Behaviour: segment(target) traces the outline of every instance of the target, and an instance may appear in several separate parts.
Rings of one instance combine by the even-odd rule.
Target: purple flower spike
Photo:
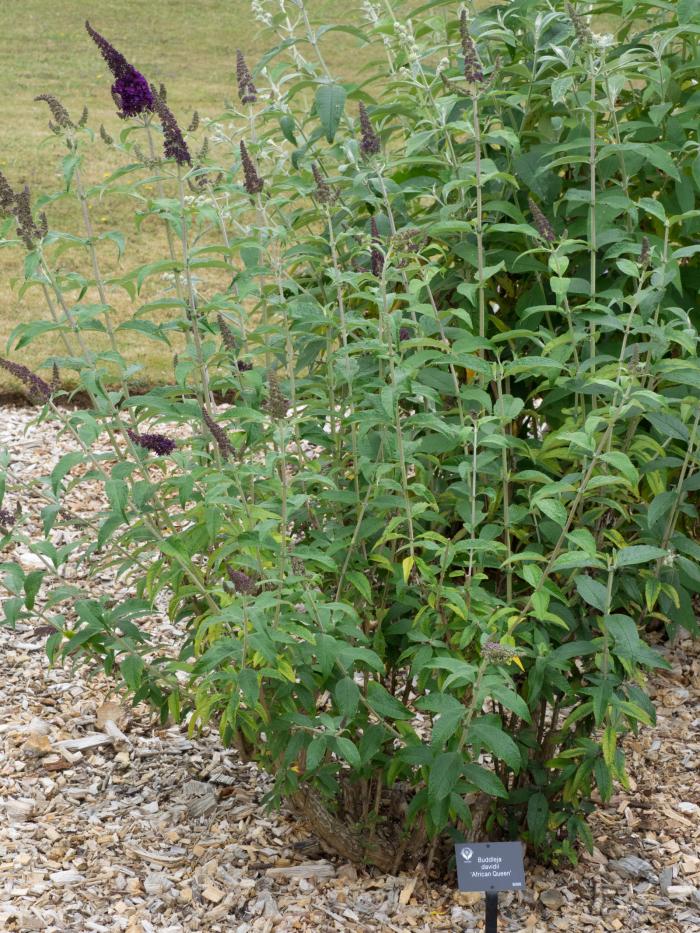
[[[190,153],[181,130],[173,114],[167,106],[162,96],[154,96],[153,107],[161,122],[164,139],[164,151],[166,158],[174,158],[178,165],[191,164],[191,158]]]
[[[244,186],[247,192],[252,195],[259,193],[263,190],[264,183],[258,174],[254,164],[250,156],[244,141],[240,141],[241,162],[244,173]]]
[[[360,141],[360,150],[363,156],[367,157],[379,153],[381,146],[380,139],[374,128],[364,103],[360,101],[359,106],[359,112],[361,136]]]
[[[163,456],[168,455],[176,449],[176,442],[164,435],[156,433],[151,433],[139,434],[131,430],[127,430],[127,434],[134,444],[152,452],[159,456]]]
[[[43,402],[47,402],[51,397],[52,393],[51,388],[48,383],[25,366],[0,357],[0,367],[8,372],[25,384],[31,395]]]
[[[96,44],[115,79],[111,89],[119,110],[119,116],[125,118],[136,116],[146,111],[152,111],[154,107],[154,96],[145,77],[115,48],[86,22],[86,30]]]

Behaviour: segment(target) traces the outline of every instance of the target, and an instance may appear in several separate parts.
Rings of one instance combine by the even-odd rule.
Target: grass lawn
[[[156,4],[138,0],[94,0],[89,4],[76,0],[3,0],[3,29],[0,33],[0,73],[3,77],[3,94],[0,112],[0,168],[15,189],[29,183],[34,196],[60,189],[59,161],[65,153],[62,141],[48,132],[49,108],[33,99],[42,92],[57,95],[76,120],[86,104],[89,109],[89,126],[97,131],[102,122],[114,137],[122,127],[109,92],[113,78],[84,27],[85,17],[155,84],[163,82],[168,88],[168,102],[181,123],[187,126],[195,109],[205,118],[220,114],[224,99],[236,99],[235,49],[241,47],[251,65],[274,44],[274,38],[265,34],[250,12],[250,0],[161,0]],[[133,264],[168,255],[162,227],[147,224],[137,233],[127,200],[114,201],[114,209],[107,203],[92,207],[97,229],[120,229],[127,237],[127,263]],[[45,316],[38,289],[19,300],[10,280],[21,272],[22,255],[19,250],[0,250],[0,353],[5,355],[7,337],[19,321]],[[171,359],[166,347],[135,336],[122,342],[127,357],[144,365],[146,376],[155,380],[169,378]],[[357,40],[343,33],[331,33],[322,44],[325,58],[337,74],[346,75],[357,62]],[[307,0],[312,17],[327,22],[342,22],[351,19],[354,8],[333,0]],[[53,206],[50,213],[51,226],[83,235],[80,214],[73,200]],[[85,170],[96,180],[122,161],[97,140]],[[10,356],[31,366],[54,350],[49,338]],[[119,314],[126,315],[134,310],[116,291],[111,297]],[[0,391],[20,389],[16,380],[0,370]],[[106,245],[102,255],[106,270],[114,269],[114,249]],[[78,254],[72,251],[66,261],[74,263]]]

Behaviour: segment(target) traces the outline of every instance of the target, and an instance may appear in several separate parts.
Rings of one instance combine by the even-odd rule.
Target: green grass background
[[[112,76],[84,27],[85,18],[153,82],[167,85],[169,105],[185,127],[196,109],[203,118],[219,115],[225,99],[236,100],[235,53],[239,46],[252,64],[276,42],[273,35],[262,29],[252,16],[249,0],[159,0],[153,4],[137,0],[92,0],[2,0],[2,26],[0,33],[0,73],[3,91],[0,101],[0,168],[15,189],[29,183],[34,196],[61,189],[60,160],[65,153],[64,142],[49,133],[47,104],[33,101],[38,94],[51,93],[58,97],[76,120],[86,104],[89,109],[89,124],[96,132],[102,122],[115,138],[122,126],[110,95]],[[93,219],[98,230],[119,229],[128,237],[126,263],[131,265],[168,255],[161,225],[146,223],[138,234],[127,199],[93,206]],[[46,316],[38,289],[19,299],[11,280],[21,273],[22,252],[0,249],[0,353],[6,355],[6,338],[19,321]],[[126,357],[144,364],[146,377],[158,381],[171,376],[171,355],[162,346],[133,335],[121,341]],[[358,60],[357,40],[343,33],[332,33],[323,40],[323,53],[334,73],[347,77]],[[354,5],[340,0],[306,0],[312,19],[321,22],[350,22],[356,16]],[[51,226],[83,235],[78,206],[71,200],[53,206],[50,213]],[[95,180],[119,164],[122,157],[116,156],[98,141],[90,153],[87,176]],[[55,349],[59,352],[55,336],[12,354],[12,358],[33,367]],[[0,391],[22,389],[15,380],[0,369]],[[116,291],[112,295],[119,317],[134,311]],[[100,249],[106,269],[114,270],[114,249],[106,245]],[[78,253],[70,252],[65,262],[76,262]]]

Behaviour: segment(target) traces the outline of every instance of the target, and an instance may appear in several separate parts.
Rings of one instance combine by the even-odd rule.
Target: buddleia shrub
[[[35,491],[44,498],[42,539],[33,538],[14,505],[23,498],[22,464],[5,464],[6,623],[37,617],[52,630],[46,647],[51,659],[101,664],[131,695],[195,730],[207,727],[275,777],[272,804],[284,802],[304,818],[327,849],[386,870],[445,859],[451,839],[522,838],[543,857],[576,859],[577,846],[593,844],[586,816],[627,779],[622,737],[655,721],[645,682],[666,661],[653,644],[681,628],[697,631],[691,601],[700,588],[697,499],[700,369],[697,358],[700,152],[697,139],[699,15],[693,3],[609,1],[596,6],[521,0],[475,12],[441,0],[410,7],[368,1],[350,24],[316,25],[302,1],[259,2],[253,7],[272,49],[257,63],[238,52],[229,100],[217,119],[190,119],[91,26],[91,34],[112,71],[120,122],[97,133],[44,95],[63,145],[63,195],[78,201],[83,229],[54,230],[51,203],[3,181],[4,244],[24,253],[20,292],[47,303],[46,320],[17,323],[7,354],[50,342],[45,378],[10,360],[2,364],[33,390],[44,418],[57,419],[74,447]],[[126,202],[164,251],[148,261],[130,251],[127,231],[94,228],[92,205],[108,195]],[[173,358],[172,382],[134,393],[142,372],[120,347],[124,332],[135,332]],[[66,563],[114,572],[132,587],[126,602],[62,579]],[[108,145],[123,164],[99,185],[86,184],[84,166]],[[94,514],[76,516],[66,502],[86,481],[103,489]],[[48,371],[56,365],[89,402],[74,410]],[[324,52],[341,40],[348,49],[345,78],[331,75]],[[46,568],[27,573],[11,559],[17,542],[34,551]],[[158,636],[163,608],[180,636],[174,648]],[[118,288],[131,304],[126,316],[111,306]],[[121,265],[106,276],[105,255],[117,247]]]

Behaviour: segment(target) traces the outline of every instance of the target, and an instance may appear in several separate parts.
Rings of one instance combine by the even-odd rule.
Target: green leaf
[[[440,801],[448,797],[454,789],[461,775],[463,764],[462,754],[453,750],[453,752],[444,752],[436,756],[430,769],[428,785],[428,795],[431,803]]]
[[[297,141],[294,132],[296,128],[294,117],[290,114],[284,114],[279,121],[280,127],[284,136],[292,145],[297,146]]]
[[[259,677],[257,672],[250,668],[245,668],[239,673],[238,683],[238,687],[246,704],[252,709],[258,701],[260,692]]]
[[[661,520],[665,518],[670,512],[677,499],[677,494],[671,490],[657,494],[649,507],[647,514],[647,525],[650,530]]]
[[[379,716],[394,720],[409,720],[413,718],[413,714],[401,703],[393,696],[378,681],[370,680],[367,692],[367,699],[370,706]]]
[[[434,721],[431,739],[431,743],[436,748],[442,748],[456,732],[463,720],[467,710],[459,703],[459,708],[446,710],[442,712]]]
[[[120,671],[125,682],[128,688],[133,691],[138,690],[141,685],[141,679],[144,668],[144,661],[139,655],[131,654],[120,662]]]
[[[601,455],[601,460],[615,467],[622,476],[634,487],[638,484],[639,478],[639,474],[636,468],[628,456],[620,451],[611,451]]]
[[[667,553],[665,549],[646,545],[635,545],[619,549],[615,558],[615,567],[620,568],[647,562],[665,557]]]
[[[334,694],[338,710],[341,715],[347,719],[351,719],[356,713],[360,700],[360,691],[358,686],[351,677],[347,677],[340,680],[336,685],[334,690]]]
[[[677,15],[679,24],[686,25],[696,22],[700,23],[700,6],[698,6],[697,0],[678,0],[677,9]]]
[[[467,763],[463,769],[463,777],[477,788],[490,796],[507,798],[508,793],[499,777],[492,771],[476,763]]]
[[[607,588],[601,583],[586,575],[578,575],[575,579],[575,585],[578,592],[582,599],[587,603],[603,613],[607,610]]]
[[[469,730],[469,741],[473,744],[480,744],[484,746],[498,759],[505,761],[515,772],[519,771],[521,764],[521,756],[517,745],[513,739],[499,727],[481,719],[477,719],[472,724]]]
[[[325,734],[313,738],[308,747],[306,753],[306,767],[307,771],[312,772],[318,767],[325,754],[328,743],[328,738]]]
[[[28,573],[25,577],[24,581],[25,601],[25,605],[28,610],[32,610],[35,602],[36,596],[41,586],[42,581],[45,574],[45,570],[36,570]]]
[[[372,593],[368,577],[362,572],[354,570],[349,570],[346,575],[347,580],[353,585],[367,603],[372,604]]]
[[[82,451],[74,451],[61,457],[51,474],[51,487],[54,494],[56,494],[64,477],[69,473],[72,468],[82,462],[85,456]]]
[[[561,527],[565,525],[568,517],[566,509],[562,503],[553,499],[540,498],[534,503],[541,512]]]
[[[361,759],[360,754],[356,746],[350,739],[343,737],[336,737],[334,741],[338,752],[348,763],[352,768],[359,769],[361,766]]]
[[[333,143],[343,112],[346,98],[346,90],[339,84],[323,84],[318,88],[315,99],[317,112],[328,143]]]

